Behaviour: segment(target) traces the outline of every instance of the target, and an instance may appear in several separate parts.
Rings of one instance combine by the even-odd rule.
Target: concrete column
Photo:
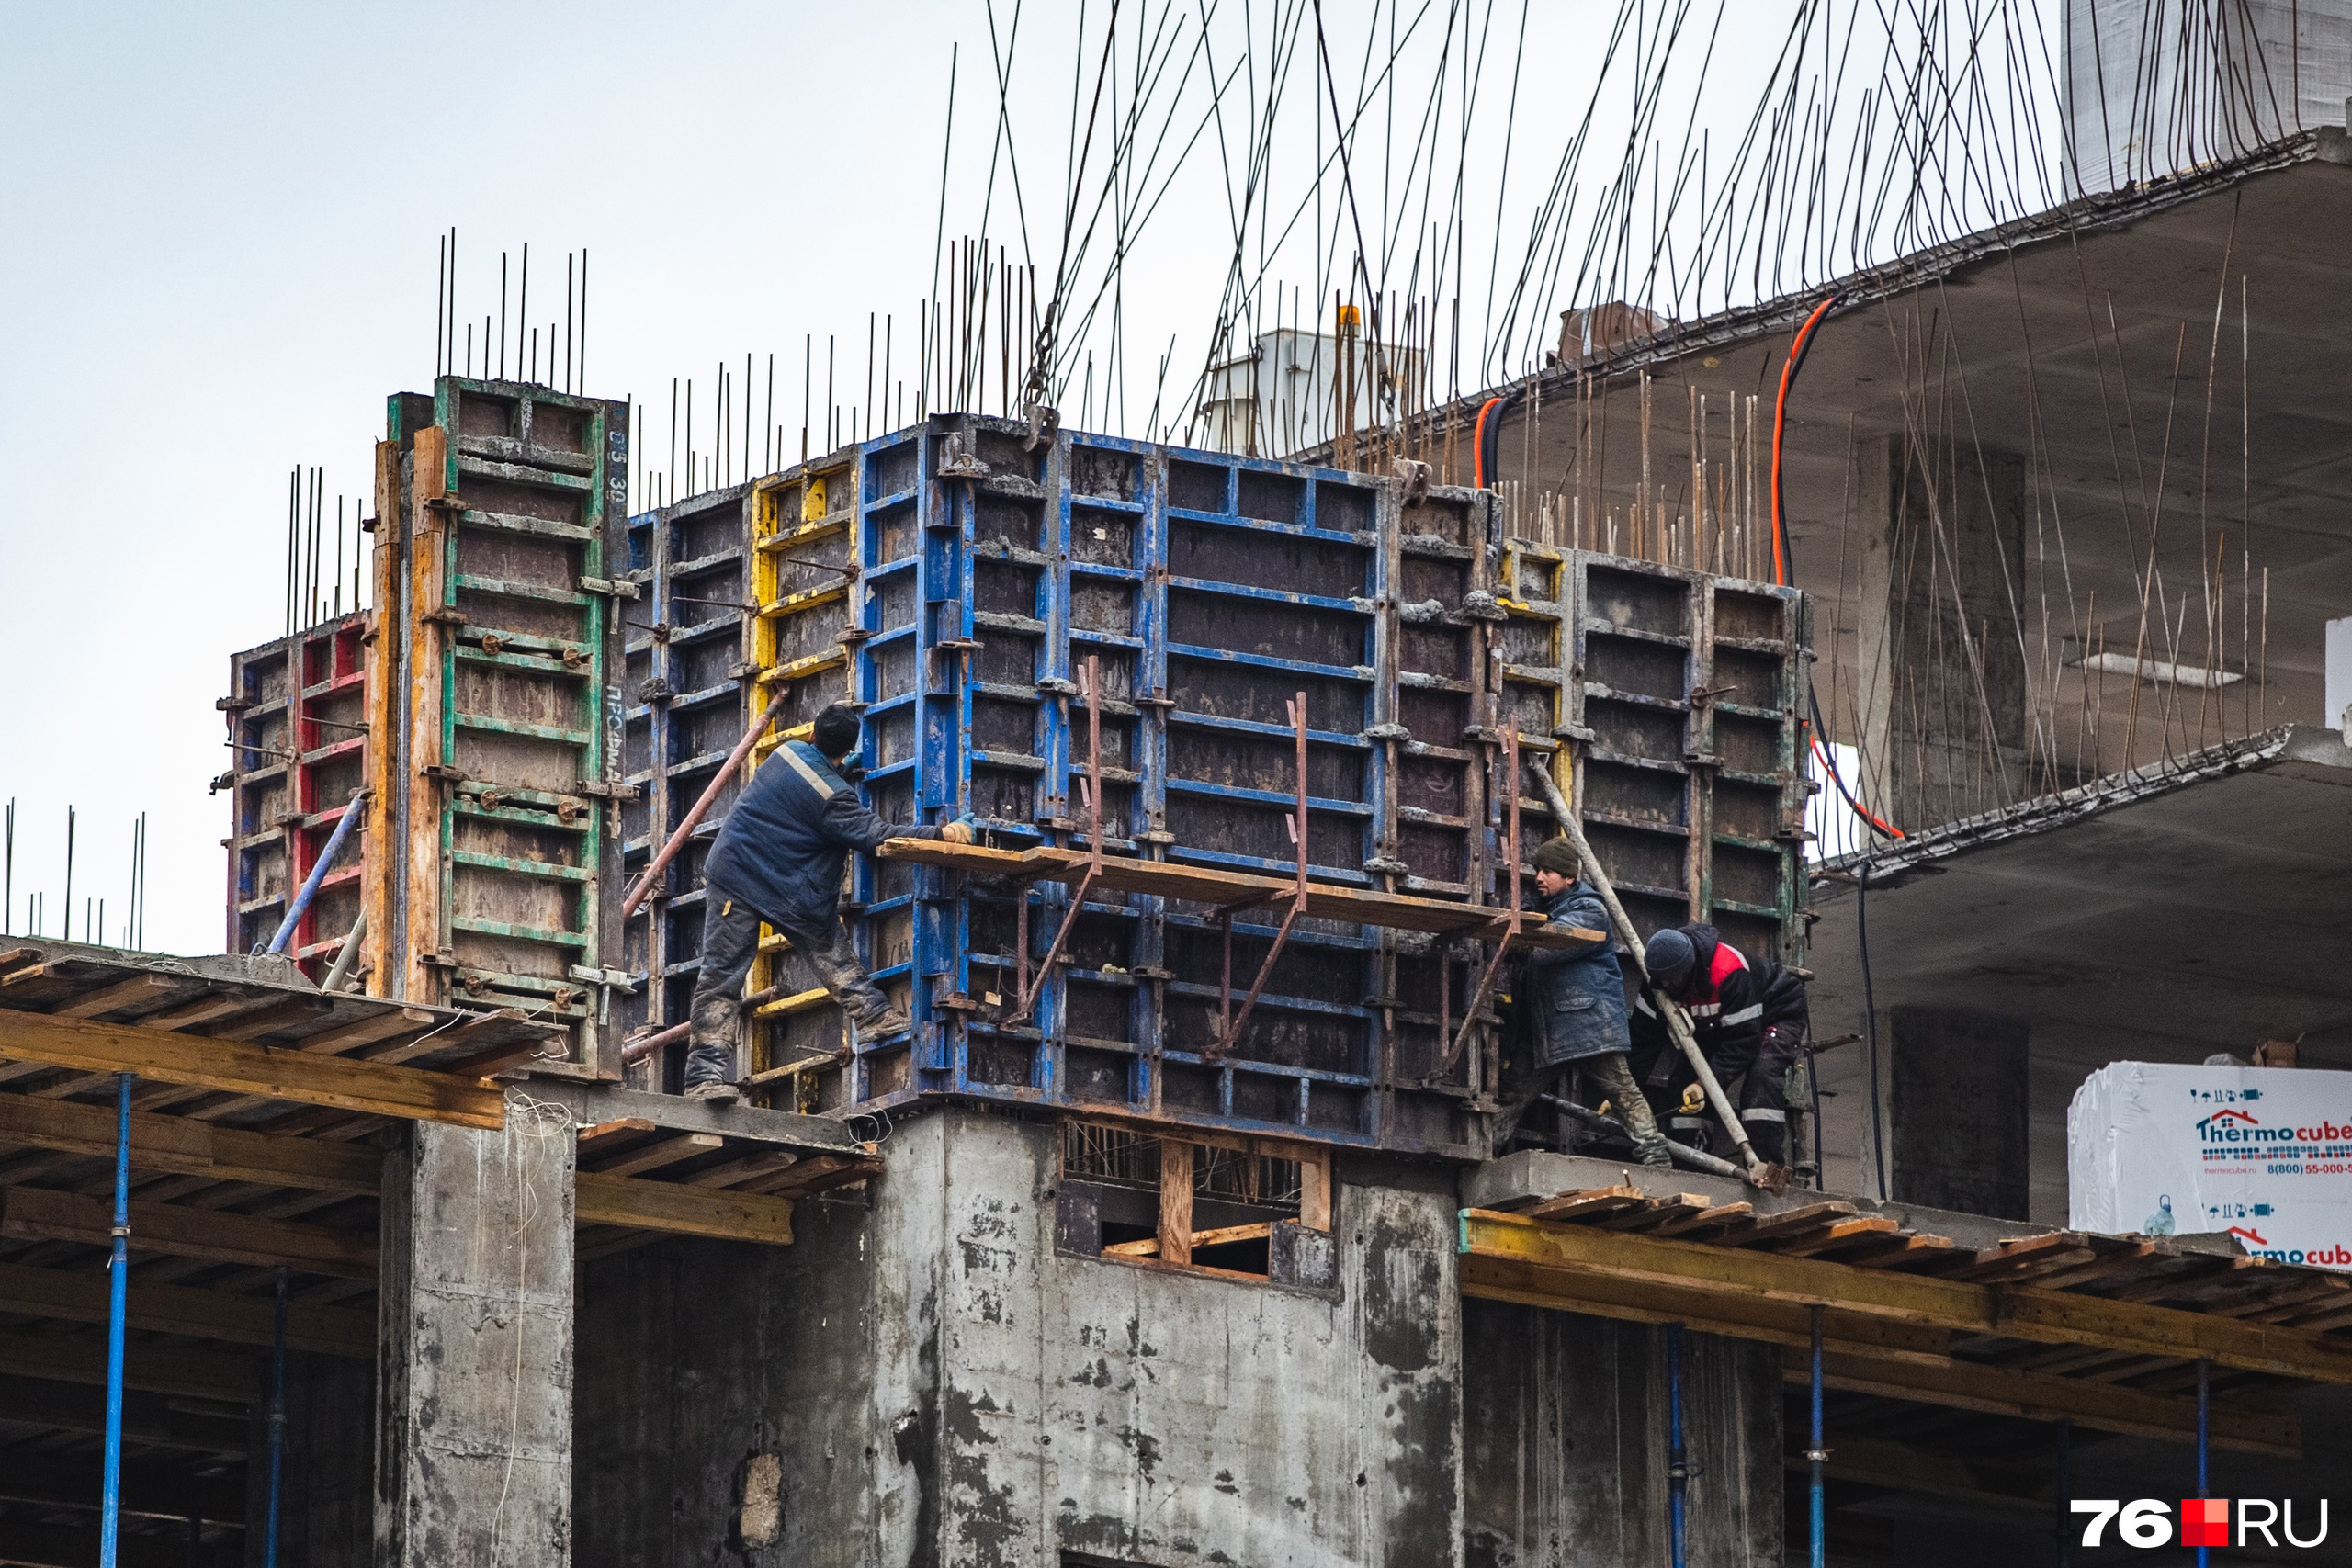
[[[2024,1020],[1999,1014],[1899,1005],[1886,1010],[1883,1037],[1889,1044],[1888,1171],[1893,1198],[1898,1201],[2003,1218],[2026,1219],[2030,1203],[2029,1111],[2029,1029]]]
[[[1471,1298],[1462,1303],[1464,1338],[1479,1349],[1464,1360],[1463,1391],[1464,1554],[1472,1568],[1537,1563],[1576,1568],[1666,1562],[1668,1555],[1668,1391],[1663,1328]],[[1683,1426],[1693,1473],[1687,1496],[1687,1559],[1693,1568],[1740,1568],[1783,1560],[1783,1393],[1776,1348],[1701,1334],[1684,1337]]]
[[[2018,458],[1977,451],[1972,443],[1936,448],[1898,435],[1875,438],[1858,449],[1854,481],[1860,564],[1857,673],[1852,707],[1826,716],[1836,733],[1859,722],[1867,801],[1906,832],[1963,818],[2001,804],[2004,773],[2013,790],[2022,783],[2027,716],[2024,665],[2017,616],[2023,603],[2022,512],[2024,468]]]
[[[568,1119],[532,1117],[510,1100],[507,1127],[497,1134],[418,1122],[387,1157],[382,1201],[375,1530],[378,1568],[435,1568],[477,1562],[487,1568],[564,1568],[571,1561],[573,1336],[573,1179],[576,1142]]]

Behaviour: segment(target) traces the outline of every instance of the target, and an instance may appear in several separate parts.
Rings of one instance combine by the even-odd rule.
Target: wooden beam
[[[373,1231],[348,1230],[231,1212],[133,1200],[129,1205],[130,1250],[264,1267],[285,1266],[299,1271],[345,1279],[374,1280],[377,1274],[377,1242]],[[27,1187],[0,1189],[0,1236],[21,1241],[66,1241],[105,1247],[111,1241],[111,1205],[107,1200],[74,1192]]]
[[[254,1403],[263,1396],[259,1358],[254,1355],[199,1350],[185,1345],[159,1345],[141,1340],[126,1344],[125,1381],[128,1387],[150,1393],[232,1403]],[[107,1380],[107,1348],[102,1337],[89,1336],[0,1334],[0,1375],[43,1378],[103,1387]]]
[[[1169,1139],[1161,1144],[1158,1231],[1159,1257],[1167,1263],[1190,1264],[1194,1175],[1194,1146],[1190,1143]]]
[[[1889,1361],[1850,1352],[1824,1353],[1824,1385],[1842,1391],[2043,1421],[2069,1419],[2086,1427],[2123,1435],[2194,1442],[2197,1422],[2195,1401],[2091,1380],[2052,1376],[2007,1367],[1957,1361],[1939,1367]],[[2210,1404],[2211,1441],[2223,1448],[2294,1459],[2301,1454],[2300,1418],[2291,1411],[2271,1411],[2215,1399]],[[1802,1386],[1809,1382],[1808,1352],[1794,1347],[1782,1348],[1782,1381]]]
[[[1310,883],[1306,913],[1313,918],[1498,941],[1509,926],[1507,911],[1324,883]],[[1094,886],[1108,891],[1132,892],[1224,906],[1252,899],[1288,900],[1295,890],[1293,880],[1170,862],[1110,857],[1103,862]],[[1089,873],[1086,854],[1048,845],[1013,852],[925,840],[888,840],[875,852],[880,859],[915,862],[990,877],[1075,883]],[[1542,913],[1527,912],[1515,941],[1524,946],[1554,947],[1606,940],[1606,933],[1583,928],[1548,929]]]
[[[791,1201],[763,1195],[677,1183],[651,1181],[583,1171],[575,1177],[575,1224],[614,1225],[773,1245],[787,1245],[793,1240]]]
[[[1957,1359],[1949,1354],[1950,1335],[1833,1310],[1825,1314],[1825,1381],[1828,1386],[1933,1405],[2048,1420],[2067,1416],[2097,1429],[2193,1441],[2195,1402],[2099,1382]],[[1766,1301],[1738,1302],[1634,1280],[1578,1280],[1565,1297],[1561,1280],[1509,1260],[1467,1257],[1461,1259],[1463,1294],[1647,1325],[1681,1324],[1687,1330],[1781,1346],[1785,1377],[1802,1383],[1809,1340],[1809,1309],[1801,1303]],[[2214,1404],[2214,1441],[2248,1451],[2292,1454],[2301,1439],[2293,1416]]]
[[[275,1186],[368,1194],[379,1190],[382,1156],[371,1145],[268,1135],[217,1126],[189,1118],[135,1112],[131,1116],[131,1160],[134,1169]],[[111,1107],[0,1093],[0,1143],[105,1158],[113,1156],[117,1117]]]
[[[0,1561],[14,1568],[85,1568],[99,1561],[98,1531],[94,1528],[30,1522],[33,1515],[27,1513],[0,1520]],[[184,1540],[127,1530],[119,1537],[117,1568],[235,1568],[246,1560],[242,1537],[208,1540],[191,1556]]]
[[[249,1426],[245,1418],[182,1409],[161,1394],[137,1393],[124,1396],[121,1430],[126,1440],[144,1446],[233,1456],[246,1452]],[[107,1399],[105,1391],[42,1379],[0,1380],[0,1420],[91,1435],[105,1433]]]
[[[129,1287],[127,1325],[132,1328],[182,1337],[261,1346],[272,1344],[274,1304],[270,1297],[225,1293],[133,1280]],[[0,1262],[0,1311],[74,1322],[106,1323],[109,1313],[109,1280],[102,1271],[52,1269]],[[298,1300],[288,1303],[288,1343],[291,1348],[360,1359],[374,1359],[377,1340],[377,1315],[371,1311],[319,1305]]]
[[[90,1072],[131,1072],[147,1078],[391,1117],[492,1129],[503,1126],[504,1091],[485,1083],[435,1072],[170,1032],[163,1030],[17,1012],[0,1012],[0,1057]]]
[[[228,1529],[242,1529],[247,1507],[243,1480],[233,1475],[193,1477],[187,1462],[147,1459],[127,1461],[122,1468],[119,1506],[124,1517],[177,1522],[183,1527],[191,1517]],[[102,1505],[103,1461],[99,1452],[36,1454],[20,1448],[12,1453],[5,1475],[0,1475],[0,1502],[33,1504],[42,1509],[96,1512]]]
[[[1594,1275],[1679,1287],[1722,1303],[1726,1313],[1760,1300],[1825,1304],[1844,1313],[1936,1329],[2052,1344],[2080,1344],[2141,1355],[2213,1361],[2217,1366],[2327,1382],[2352,1382],[2352,1343],[2301,1329],[2075,1294],[1963,1282],[1642,1235],[1544,1224],[1494,1212],[1465,1210],[1461,1213],[1461,1249],[1465,1255],[1515,1260],[1561,1280]]]
[[[132,976],[95,991],[74,996],[52,1010],[51,1016],[87,1018],[133,1006],[166,1000],[201,982],[187,977],[150,972]]]
[[[653,1141],[643,1146],[627,1151],[610,1164],[597,1166],[595,1174],[616,1177],[627,1177],[709,1153],[723,1146],[725,1139],[715,1134],[685,1134]]]
[[[1271,1239],[1272,1222],[1256,1223],[1193,1232],[1189,1239],[1189,1250],[1248,1241]],[[1157,1257],[1159,1250],[1159,1242],[1156,1237],[1105,1246],[1102,1255],[1111,1257]]]

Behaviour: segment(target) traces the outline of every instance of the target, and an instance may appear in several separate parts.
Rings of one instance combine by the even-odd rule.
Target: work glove
[[[959,818],[942,825],[939,829],[939,837],[944,842],[959,845],[968,845],[974,841],[975,835],[973,819],[967,818]]]

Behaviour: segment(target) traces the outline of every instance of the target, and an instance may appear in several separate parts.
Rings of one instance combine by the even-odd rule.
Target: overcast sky
[[[930,287],[942,199],[941,143],[952,49],[962,49],[944,233],[989,229],[1019,256],[1023,218],[1040,253],[1058,232],[1079,39],[1075,6],[1025,0],[1013,92],[1023,212],[988,155],[997,109],[986,2],[637,7],[579,1],[382,10],[258,5],[15,6],[0,63],[0,207],[12,220],[0,271],[0,797],[17,803],[12,929],[25,931],[28,894],[41,889],[57,934],[67,806],[81,814],[74,900],[106,897],[108,941],[120,937],[133,817],[151,817],[149,947],[216,952],[221,943],[228,801],[205,787],[228,763],[220,715],[230,654],[282,633],[285,497],[291,467],[322,466],[327,513],[364,507],[386,393],[430,386],[437,236],[458,228],[459,319],[495,311],[499,253],[533,249],[532,317],[557,315],[566,252],[591,254],[586,390],[666,412],[673,377],[699,376],[698,423],[717,363],[778,355],[778,421],[797,427],[797,353],[839,333],[842,385],[862,382],[867,311],[898,313],[900,377],[910,310]],[[1564,0],[1555,6],[1397,6],[1407,60],[1354,167],[1371,244],[1407,255],[1414,232],[1444,226],[1453,159],[1476,172],[1458,228],[1466,316],[1475,323],[1498,229],[1518,246],[1589,97],[1614,3]],[[1216,7],[1213,47],[1195,52],[1196,10],[1127,0],[1123,46],[1163,61],[1152,114],[1174,101],[1150,212],[1124,275],[1129,432],[1136,434],[1167,355],[1171,400],[1202,366],[1234,236],[1226,169],[1246,167],[1249,118],[1278,51],[1242,48],[1245,17],[1263,31],[1282,6]],[[1345,215],[1306,195],[1327,95],[1355,104],[1374,5],[1327,4],[1335,70],[1318,78],[1310,19],[1287,60],[1284,116],[1259,210],[1305,214],[1267,274],[1313,300]],[[1722,113],[1716,158],[1748,118],[1792,10],[1730,5],[1684,49]],[[1422,146],[1448,149],[1432,205],[1381,239],[1380,207],[1414,205],[1384,183]],[[1430,112],[1438,55],[1474,60],[1482,85],[1465,132],[1457,98]],[[1524,340],[1539,346],[1556,298],[1529,305]],[[1227,84],[1226,123],[1205,116],[1210,79]],[[997,0],[998,48],[1010,45],[1013,6]]]

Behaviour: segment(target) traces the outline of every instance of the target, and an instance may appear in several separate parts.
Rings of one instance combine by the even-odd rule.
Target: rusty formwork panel
[[[365,652],[366,614],[355,612],[231,657],[230,694],[215,704],[227,716],[231,766],[214,784],[232,797],[232,833],[228,840],[227,952],[250,953],[266,945],[368,773]],[[298,925],[288,951],[314,980],[324,976],[359,910],[364,836],[349,839]]]
[[[395,739],[379,771],[402,857],[369,884],[370,930],[385,933],[377,985],[386,993],[427,1002],[506,1008],[570,1024],[571,1060],[540,1065],[548,1071],[616,1072],[617,1055],[600,1047],[617,1021],[613,1004],[630,984],[602,912],[618,900],[619,719],[616,650],[629,585],[615,581],[608,563],[625,558],[628,436],[625,405],[560,394],[540,386],[443,377],[431,395],[395,394],[379,458],[378,621],[371,650],[382,679],[371,723]]]
[[[1106,851],[1287,874],[1297,777],[1286,704],[1306,693],[1309,861],[1317,881],[1489,902],[1495,728],[1483,604],[1493,604],[1490,497],[1442,490],[1408,504],[1400,488],[1371,479],[1071,434],[1030,453],[1014,424],[960,417],[881,438],[758,483],[752,511],[760,688],[786,698],[763,752],[844,694],[865,705],[866,795],[892,820],[972,814],[999,845],[1084,844],[1087,707],[1079,690],[1089,656],[1100,671]],[[1493,1067],[1490,1042],[1432,1078],[1443,1051],[1436,978],[1448,953],[1429,937],[1310,919],[1295,930],[1236,1052],[1221,1062],[1204,1055],[1223,994],[1224,943],[1215,910],[1129,894],[1090,895],[1028,1017],[1017,1018],[1019,927],[1039,962],[1069,908],[1068,888],[989,886],[905,864],[859,864],[850,906],[876,978],[920,1020],[916,1037],[841,1053],[842,1021],[820,993],[794,992],[762,1007],[750,1066],[755,1074],[794,1066],[789,1103],[836,1113],[878,1110],[929,1092],[1125,1110],[1166,1120],[1283,1130],[1371,1145],[1455,1154],[1476,1146]],[[1281,911],[1237,914],[1231,963],[1244,988],[1272,944]],[[1483,955],[1464,943],[1452,953],[1456,1022]],[[792,975],[772,938],[754,987]]]
[[[1810,654],[1807,603],[1796,590],[1591,553],[1521,551],[1522,574],[1556,581],[1560,602],[1550,607],[1574,651],[1564,696],[1577,764],[1571,802],[1637,926],[1646,932],[1689,920],[1711,921],[1741,951],[1799,965],[1804,962],[1803,845],[1807,782],[1802,752]]]
[[[1494,906],[1506,902],[1504,729],[1573,790],[1586,709],[1574,605],[1584,590],[1572,557],[1506,537],[1495,497],[1069,433],[1033,454],[1016,424],[957,416],[863,444],[753,484],[749,507],[757,693],[740,713],[784,698],[755,760],[844,695],[865,707],[864,793],[887,819],[913,821],[971,814],[997,846],[1087,846],[1087,658],[1100,671],[1105,852],[1288,875],[1298,748],[1284,705],[1306,693],[1308,840],[1314,879]],[[786,992],[758,1009],[747,1067],[781,1104],[841,1115],[882,1111],[931,1093],[1075,1107],[1415,1152],[1463,1155],[1478,1149],[1497,1066],[1493,1032],[1445,1060],[1492,949],[1472,942],[1307,919],[1294,930],[1235,1052],[1213,1059],[1227,964],[1217,910],[1134,894],[1091,892],[1047,967],[1072,892],[1056,882],[1019,887],[905,863],[856,862],[846,908],[876,979],[918,1021],[913,1039],[848,1042],[838,1012],[769,936],[751,986]],[[1241,992],[1274,942],[1280,908],[1234,914],[1231,971]],[[1794,595],[1735,583],[1722,602],[1792,615]],[[1702,906],[1747,943],[1738,897],[1718,892]],[[655,906],[690,907],[700,873],[673,874]],[[1774,789],[1792,800],[1793,728],[1779,739]],[[1710,810],[1720,784],[1679,750],[1659,763],[1704,784]],[[1020,953],[1024,924],[1036,1005],[1023,1016]],[[1716,639],[1698,673],[1755,650]],[[1527,844],[1544,830],[1541,803],[1521,793]],[[1637,880],[1629,898],[1654,928],[1653,883]],[[735,738],[710,730],[693,748],[708,758]],[[1753,786],[1745,750],[1732,783]],[[1596,831],[1616,826],[1596,797]]]
[[[629,878],[638,875],[722,768],[749,718],[751,567],[748,485],[738,485],[695,496],[629,519],[627,574],[639,596],[622,608],[622,781],[636,793],[621,805],[621,850]],[[735,795],[731,778],[682,853],[664,872],[650,920],[631,922],[623,938],[623,967],[648,980],[615,1010],[628,1027],[662,1026],[685,1020],[699,964],[702,915],[700,865]]]

